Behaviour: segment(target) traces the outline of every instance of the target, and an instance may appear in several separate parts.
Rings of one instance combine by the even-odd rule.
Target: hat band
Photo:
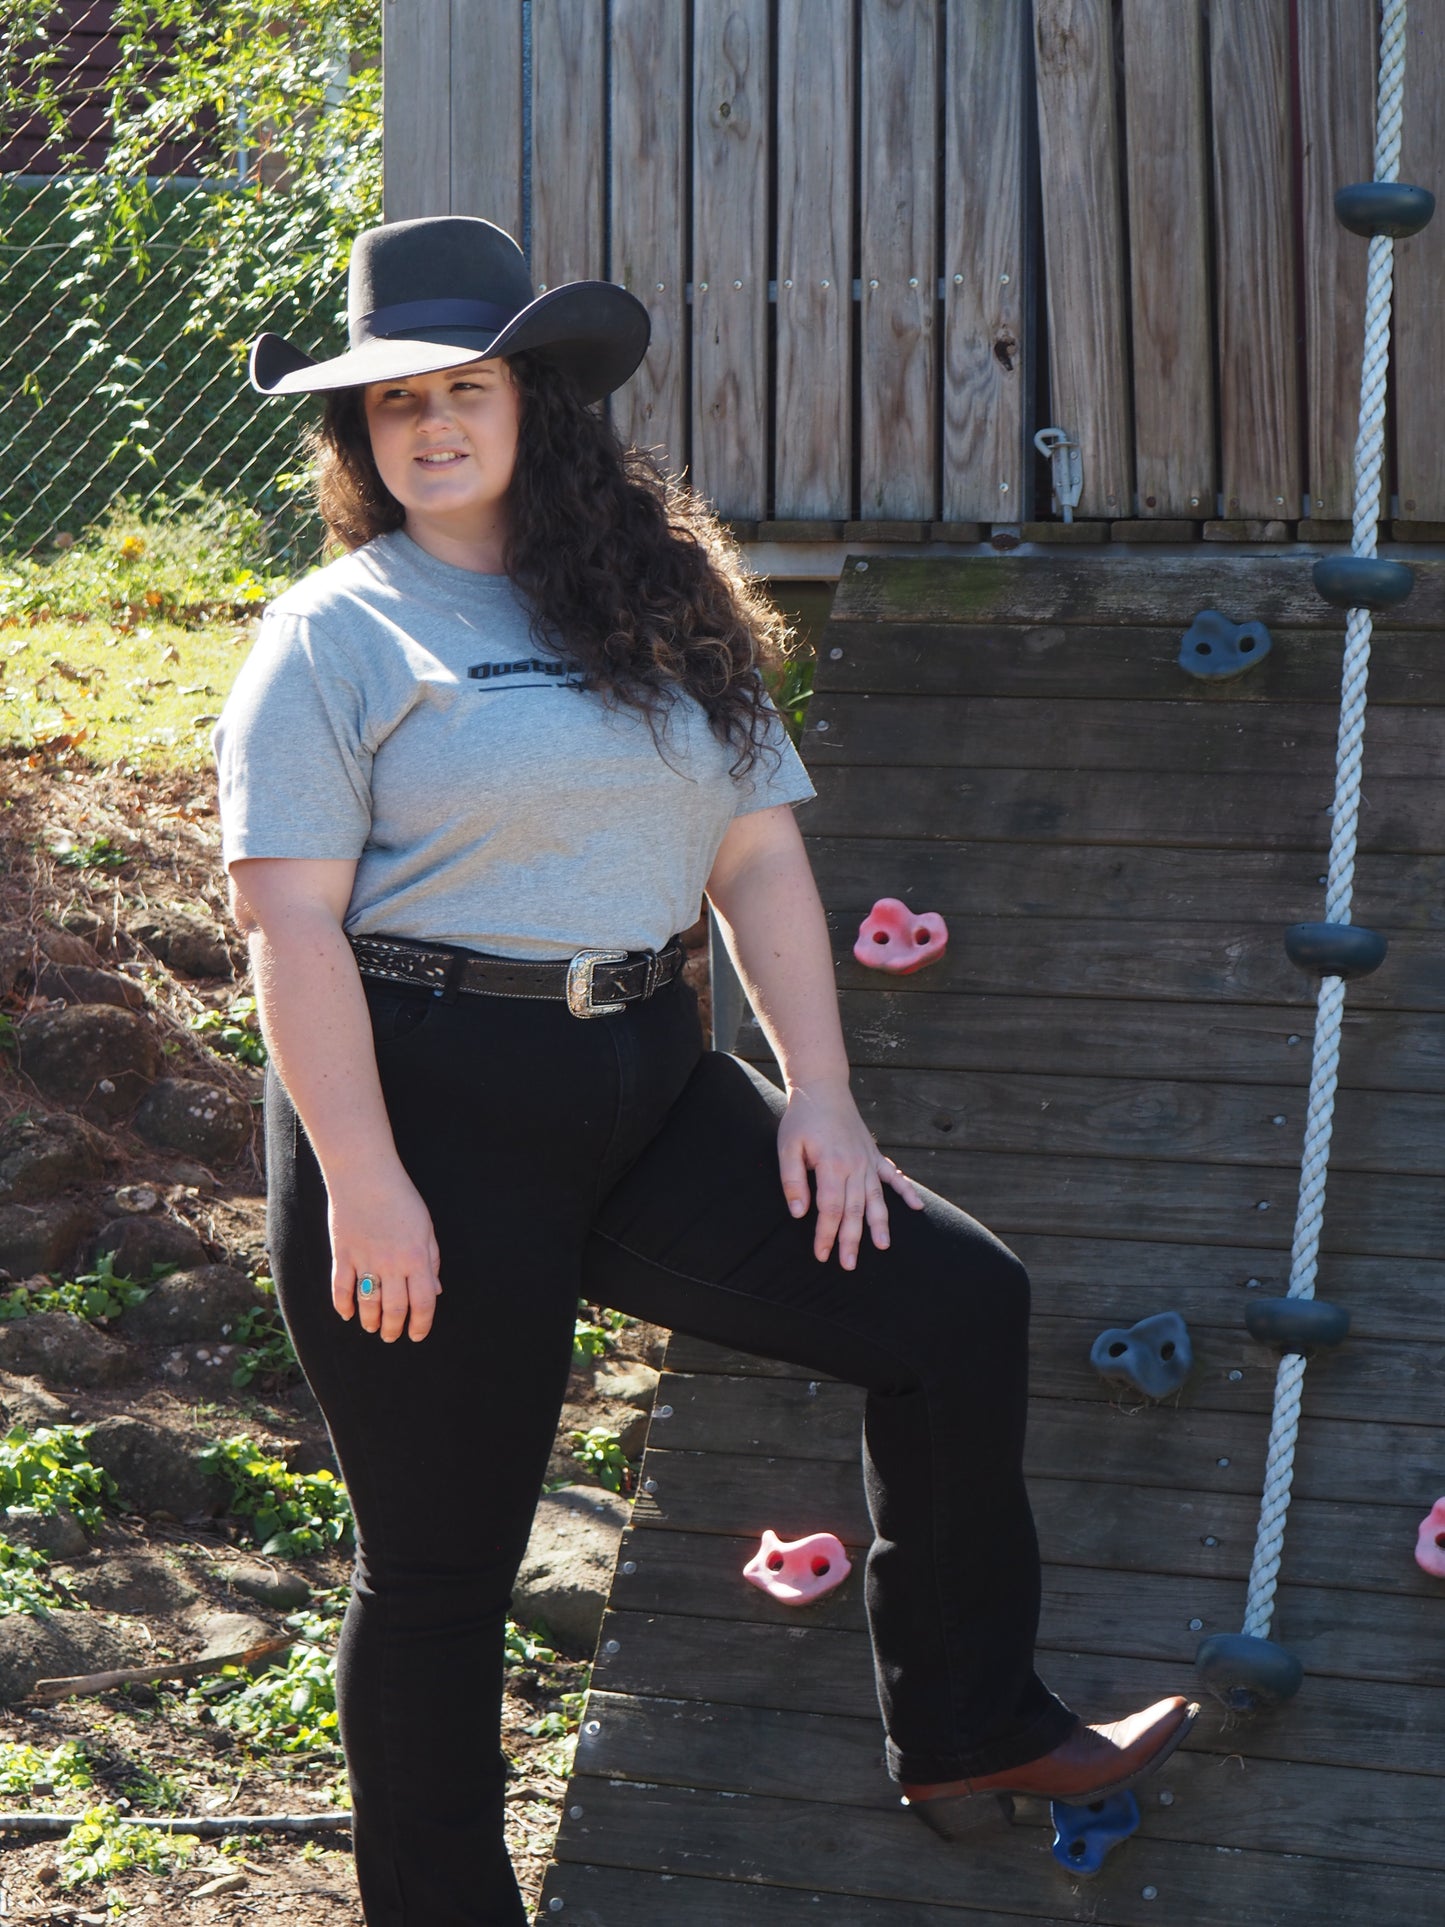
[[[486,301],[456,298],[448,298],[384,306],[360,317],[357,326],[366,335],[388,338],[406,335],[415,329],[482,329],[497,333],[514,318],[513,312]]]

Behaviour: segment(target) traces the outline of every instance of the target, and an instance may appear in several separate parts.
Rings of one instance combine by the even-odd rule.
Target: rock
[[[83,1529],[73,1515],[65,1510],[47,1514],[30,1507],[17,1506],[0,1515],[0,1535],[15,1545],[23,1545],[57,1560],[67,1561],[82,1557],[89,1552],[89,1542]]]
[[[109,1620],[85,1609],[49,1611],[44,1618],[20,1613],[0,1617],[0,1704],[22,1699],[41,1678],[71,1677],[144,1663],[155,1656],[139,1623]]]
[[[221,930],[205,915],[176,905],[152,906],[142,913],[128,912],[126,916],[127,933],[180,975],[193,978],[233,977],[230,952]]]
[[[96,1261],[105,1252],[113,1253],[113,1270],[117,1276],[148,1284],[155,1264],[172,1264],[182,1267],[205,1266],[209,1261],[204,1245],[192,1227],[171,1217],[135,1216],[110,1220],[94,1235],[91,1248]]]
[[[148,1549],[107,1554],[91,1566],[65,1575],[70,1589],[94,1609],[140,1616],[156,1616],[173,1613],[195,1605],[203,1597],[187,1574]]]
[[[20,980],[30,969],[34,946],[30,937],[17,931],[5,930],[0,932],[0,997],[8,996]]]
[[[219,1575],[231,1589],[261,1605],[283,1612],[293,1611],[305,1606],[310,1600],[312,1589],[307,1580],[299,1573],[281,1568],[273,1569],[257,1565],[245,1565],[227,1569]]]
[[[597,1393],[605,1398],[632,1406],[645,1413],[651,1412],[660,1375],[652,1366],[630,1359],[600,1361],[594,1375],[594,1383]]]
[[[119,1384],[136,1376],[137,1362],[128,1346],[81,1318],[65,1311],[41,1312],[0,1325],[0,1371],[40,1377],[48,1386],[92,1387]]]
[[[192,1657],[203,1660],[227,1658],[273,1636],[275,1630],[269,1623],[255,1616],[237,1613],[207,1613],[192,1618],[192,1629],[202,1641],[201,1650]]]
[[[54,1198],[35,1205],[23,1204],[0,1205],[0,1265],[13,1277],[69,1269],[88,1236],[94,1232],[99,1216],[94,1206],[84,1199]]]
[[[202,1165],[181,1161],[172,1166],[172,1186],[167,1192],[167,1200],[173,1204],[190,1190],[208,1196],[216,1193],[219,1184],[213,1173]]]
[[[53,1000],[61,999],[68,1005],[108,1005],[144,1011],[147,1001],[143,988],[132,979],[111,971],[77,965],[45,964],[36,977],[34,987],[37,994]]]
[[[32,1013],[18,1025],[19,1066],[46,1096],[81,1112],[89,1121],[102,1124],[122,1118],[134,1108],[164,1064],[155,1028],[148,1018],[136,1012],[103,1005],[78,1005]]]
[[[55,965],[97,969],[101,964],[101,956],[93,941],[84,934],[69,928],[47,926],[39,932],[37,940],[38,948],[44,959]],[[99,923],[92,917],[91,922],[98,931],[109,927]]]
[[[529,1543],[512,1595],[512,1616],[525,1624],[540,1618],[560,1645],[579,1655],[590,1656],[594,1651],[614,1571],[618,1547],[631,1514],[626,1501],[596,1488],[572,1486],[539,1497]]]
[[[152,1289],[148,1299],[124,1312],[120,1325],[126,1337],[147,1342],[181,1344],[228,1339],[243,1314],[265,1302],[245,1273],[227,1265],[208,1264],[171,1274]]]
[[[202,1442],[124,1414],[100,1420],[90,1431],[90,1458],[112,1476],[126,1504],[144,1514],[167,1512],[181,1520],[213,1516],[225,1507],[226,1493],[223,1483],[206,1475],[198,1459]]]
[[[120,1152],[108,1134],[67,1113],[41,1114],[21,1112],[0,1128],[0,1203],[35,1201],[54,1196],[68,1185],[100,1179],[106,1166],[119,1158]]]
[[[151,1086],[133,1118],[134,1129],[150,1144],[220,1163],[232,1162],[250,1138],[253,1126],[253,1109],[246,1101],[223,1087],[189,1079],[165,1079]]]
[[[37,1378],[13,1376],[0,1372],[0,1394],[9,1424],[23,1424],[31,1430],[67,1422],[69,1409],[66,1402],[51,1392]]]

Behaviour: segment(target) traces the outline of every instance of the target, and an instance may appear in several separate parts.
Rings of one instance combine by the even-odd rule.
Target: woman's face
[[[445,370],[365,386],[364,407],[374,460],[385,485],[406,510],[408,524],[435,525],[455,536],[503,523],[519,438],[520,398],[505,359],[491,358]]]

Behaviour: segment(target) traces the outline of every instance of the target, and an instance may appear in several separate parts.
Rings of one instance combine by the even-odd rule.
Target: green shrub
[[[0,1537],[0,1617],[16,1614],[39,1614],[64,1602],[47,1582],[49,1562],[43,1554]]]
[[[144,1301],[158,1280],[178,1268],[174,1263],[153,1265],[151,1283],[143,1284],[114,1274],[114,1251],[102,1254],[93,1270],[67,1282],[60,1273],[48,1274],[56,1281],[50,1286],[31,1289],[16,1287],[0,1294],[0,1322],[8,1322],[40,1312],[63,1311],[91,1320],[114,1318],[129,1307]]]
[[[28,1742],[0,1742],[0,1792],[27,1795],[51,1791],[83,1791],[93,1784],[94,1776],[86,1750],[80,1742],[64,1741],[46,1753]]]
[[[123,1818],[113,1803],[103,1801],[85,1810],[58,1850],[59,1884],[66,1889],[103,1881],[139,1868],[158,1875],[170,1872],[177,1861],[189,1858],[198,1844],[194,1836],[168,1834],[157,1828],[140,1825]]]
[[[266,1554],[283,1555],[318,1552],[347,1541],[352,1534],[352,1513],[346,1490],[328,1469],[308,1474],[293,1473],[281,1458],[267,1458],[252,1439],[239,1435],[206,1446],[198,1457],[207,1472],[224,1480],[230,1490],[230,1512],[250,1522],[253,1535]]]
[[[209,1706],[215,1720],[263,1750],[291,1753],[339,1747],[335,1676],[335,1651],[340,1619],[313,1611],[291,1615],[285,1622],[302,1635],[282,1658],[255,1676],[236,1666],[228,1666],[198,1685],[189,1698],[194,1706]]]
[[[232,999],[224,1012],[214,1009],[190,1018],[190,1028],[201,1035],[212,1049],[258,1067],[266,1065],[268,1055],[260,1027],[255,996],[239,996]]]
[[[103,1520],[102,1506],[117,1502],[119,1492],[109,1474],[89,1461],[85,1451],[90,1429],[66,1425],[38,1428],[33,1434],[21,1423],[0,1440],[0,1510],[25,1505],[47,1514],[68,1510],[88,1531],[98,1530]]]

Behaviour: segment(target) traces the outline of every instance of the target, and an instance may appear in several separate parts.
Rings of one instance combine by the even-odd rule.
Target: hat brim
[[[317,361],[274,332],[261,334],[250,347],[249,373],[252,386],[263,394],[289,394],[323,391],[445,370],[474,360],[536,350],[565,371],[587,401],[596,401],[624,384],[640,366],[650,341],[650,320],[645,307],[634,295],[610,282],[580,280],[546,292],[521,311],[500,333],[452,328],[420,331],[416,336],[372,338],[329,360]]]

